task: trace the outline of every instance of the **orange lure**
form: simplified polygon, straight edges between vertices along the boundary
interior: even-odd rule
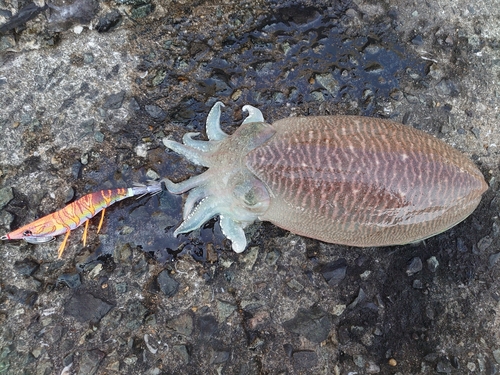
[[[109,190],[103,190],[88,194],[77,200],[71,203],[62,209],[41,218],[1,237],[0,240],[24,240],[27,242],[37,244],[52,241],[54,237],[66,233],[65,237],[58,250],[58,258],[61,258],[71,231],[85,223],[85,227],[83,235],[83,243],[85,247],[89,220],[102,211],[101,217],[97,231],[99,233],[103,222],[105,209],[114,203],[132,196],[143,195],[151,193],[154,194],[160,192],[162,188],[160,183],[136,186],[132,188],[121,188]]]

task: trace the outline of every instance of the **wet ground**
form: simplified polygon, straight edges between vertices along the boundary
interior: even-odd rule
[[[233,254],[215,219],[200,230],[175,239],[172,234],[181,217],[182,198],[167,193],[119,202],[107,211],[104,228],[96,235],[97,220],[92,221],[89,243],[83,248],[80,229],[74,231],[62,260],[55,257],[60,240],[37,246],[15,241],[2,243],[0,274],[0,374],[398,374],[496,374],[500,371],[499,188],[500,4],[494,0],[465,3],[459,0],[416,3],[405,1],[276,2],[255,0],[234,2],[121,0],[99,3],[87,0],[33,4],[3,0],[0,4],[0,217],[3,233],[56,210],[89,192],[165,176],[179,181],[203,171],[165,149],[161,141],[165,136],[179,141],[186,131],[202,131],[210,107],[219,100],[224,102],[223,129],[231,133],[241,121],[243,104],[258,106],[269,123],[289,115],[351,114],[390,118],[433,134],[475,160],[490,186],[476,212],[457,227],[416,245],[368,249],[331,245],[294,235],[265,222],[249,227],[250,246],[243,254]]]

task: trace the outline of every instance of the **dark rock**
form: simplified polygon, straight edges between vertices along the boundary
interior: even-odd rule
[[[406,272],[408,276],[412,276],[417,273],[421,271],[423,267],[421,259],[419,257],[414,257],[409,263]]]
[[[90,350],[83,353],[81,357],[79,370],[77,375],[91,375],[95,374],[99,368],[101,363],[106,356],[106,353],[96,349]]]
[[[121,14],[120,13],[117,9],[113,9],[112,11],[107,13],[107,14],[100,18],[95,28],[100,33],[109,31],[113,28],[119,23],[122,18]]]
[[[171,297],[175,295],[177,292],[180,284],[174,279],[170,277],[169,273],[166,269],[158,275],[157,279],[157,283],[159,288],[167,297]]]
[[[56,284],[62,284],[72,289],[79,287],[81,284],[80,274],[76,273],[72,273],[74,274],[63,274],[58,277]]]
[[[416,36],[411,40],[412,44],[417,45],[422,45],[423,43],[423,39],[421,35],[418,35]]]
[[[500,258],[500,251],[499,253],[491,254],[489,257],[488,265],[490,269],[491,268],[492,268]]]
[[[304,350],[302,351],[298,351],[293,353],[292,360],[293,366],[297,371],[308,370],[308,373],[311,373],[310,370],[318,365],[318,359],[317,354],[313,351]]]
[[[125,97],[125,91],[121,91],[121,92],[114,94],[108,96],[105,101],[102,107],[105,109],[119,109],[122,105],[123,101]]]
[[[5,286],[5,292],[8,297],[14,301],[28,306],[33,306],[38,298],[38,293],[32,290],[22,289],[12,285]]]
[[[39,263],[34,260],[27,258],[26,258],[22,261],[17,261],[13,264],[17,272],[21,275],[26,277],[31,276],[37,271],[39,267]]]
[[[71,297],[65,307],[65,314],[72,316],[77,320],[81,322],[89,322],[96,323],[100,321],[114,306],[101,299],[94,297],[91,293],[75,294]]]
[[[366,295],[363,289],[361,288],[360,287],[358,294],[352,303],[348,305],[348,308],[351,309],[355,308],[355,307],[361,303],[366,299]]]
[[[159,106],[153,105],[146,105],[145,108],[146,112],[153,118],[156,120],[162,121],[166,119],[167,115],[165,111],[161,108]]]
[[[174,351],[175,351],[179,354],[182,359],[184,364],[185,364],[189,363],[190,359],[190,356],[186,346],[184,345],[174,345],[173,347]]]
[[[283,323],[283,326],[287,331],[299,334],[314,342],[322,342],[328,337],[332,325],[329,314],[316,305],[308,309],[300,308],[294,318],[291,319]]]
[[[7,22],[0,26],[0,34],[4,34],[9,31],[16,28],[22,27],[30,20],[34,18],[43,11],[47,9],[46,5],[43,7],[39,7],[34,3],[28,3],[19,10],[16,15],[9,19]]]
[[[11,187],[4,187],[0,189],[0,209],[4,208],[13,198],[14,197],[13,192]]]
[[[427,265],[428,269],[432,272],[436,272],[439,265],[439,263],[436,257],[434,256],[433,256],[428,259],[427,260]]]
[[[129,109],[135,112],[141,111],[140,110],[140,106],[136,98],[132,97],[129,102]]]
[[[182,314],[175,318],[167,322],[166,326],[169,328],[174,330],[180,334],[185,336],[189,336],[192,334],[193,328],[193,319],[191,315],[187,313],[183,314]]]
[[[436,371],[439,373],[450,374],[452,371],[452,366],[450,362],[447,358],[441,358],[438,362],[436,366]]]
[[[291,344],[287,343],[283,345],[283,348],[288,358],[291,358],[293,353],[293,346]]]
[[[489,236],[485,236],[478,242],[477,246],[479,251],[482,252],[483,252],[490,247],[493,242],[493,238],[492,238]]]
[[[420,279],[415,279],[413,282],[412,287],[415,289],[423,289],[423,284]]]
[[[331,286],[337,286],[345,277],[346,275],[347,265],[346,259],[342,258],[327,264],[321,267],[320,271],[324,278],[327,283]]]
[[[138,19],[143,18],[152,13],[154,8],[151,4],[146,4],[133,9],[132,10],[130,15],[132,19]]]
[[[228,351],[214,351],[212,354],[211,359],[211,363],[214,364],[218,364],[226,362],[229,358],[230,356],[230,352]]]
[[[144,318],[148,312],[148,310],[140,301],[133,300],[128,303],[127,310],[127,318],[126,327],[131,330],[135,330],[139,328],[143,324]]]
[[[467,252],[468,250],[464,240],[460,237],[457,240],[457,250],[460,252]]]
[[[203,315],[198,318],[197,321],[197,327],[199,331],[200,336],[204,339],[207,340],[209,339],[217,332],[218,328],[218,323],[216,319],[213,315],[210,315],[206,314],[208,315]]]

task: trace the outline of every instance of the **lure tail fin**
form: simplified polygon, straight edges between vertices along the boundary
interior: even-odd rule
[[[146,184],[134,183],[134,187],[130,188],[132,189],[132,195],[134,196],[138,196],[137,199],[139,199],[148,194],[155,195],[159,193],[163,190],[162,183],[159,181],[148,180]]]

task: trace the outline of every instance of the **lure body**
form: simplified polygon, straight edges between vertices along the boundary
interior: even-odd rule
[[[245,227],[256,220],[269,221],[294,233],[328,242],[361,247],[405,244],[421,240],[442,232],[462,221],[476,208],[487,186],[481,173],[473,162],[445,143],[419,130],[387,120],[355,116],[328,116],[288,118],[269,124],[265,123],[261,111],[248,105],[242,108],[250,113],[233,135],[229,136],[221,131],[219,122],[221,103],[216,103],[207,119],[208,142],[191,139],[196,134],[188,133],[183,137],[184,145],[168,140],[163,140],[166,146],[195,163],[209,168],[206,172],[177,184],[166,179],[167,190],[177,194],[190,191],[184,207],[184,220],[174,234],[192,231],[214,216],[219,214],[222,231],[232,242],[233,251],[241,252],[246,246]]]
[[[88,226],[88,221],[100,212],[102,213],[97,232],[99,232],[103,221],[105,209],[111,205],[126,198],[139,195],[143,195],[151,193],[155,194],[161,191],[161,184],[153,184],[145,186],[137,186],[130,188],[122,188],[107,190],[103,190],[88,194],[77,200],[69,204],[62,209],[36,220],[35,221],[5,235],[0,238],[2,240],[24,240],[27,242],[36,244],[51,241],[54,237],[62,234],[66,234],[65,238],[58,251],[58,257],[60,258],[64,250],[70,232],[85,223],[86,224],[83,236],[84,247],[85,245]]]

